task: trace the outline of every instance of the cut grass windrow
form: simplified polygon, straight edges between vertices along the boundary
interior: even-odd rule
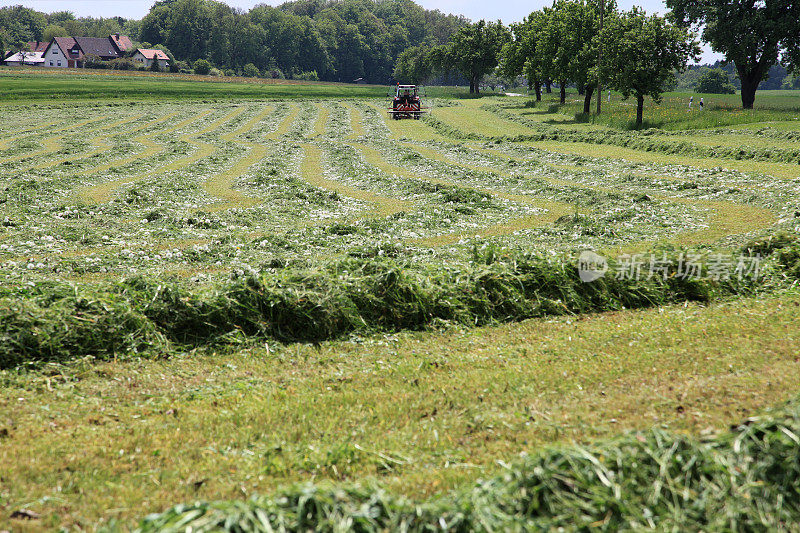
[[[200,113],[185,119],[165,129],[151,132],[135,137],[134,141],[144,146],[144,150],[83,171],[81,175],[95,175],[133,163],[153,156],[164,150],[164,146],[150,139],[154,137],[171,133],[202,119],[213,112],[213,110],[205,110]],[[132,180],[136,178],[119,178],[105,183],[85,187],[78,192],[78,198],[98,203],[103,203],[111,199],[115,190],[127,179]],[[157,119],[142,127],[142,130],[150,126],[164,122],[175,116],[177,112],[173,114]]]
[[[92,200],[98,203],[108,202],[117,190],[126,185],[142,179],[146,177],[182,169],[206,158],[216,150],[215,146],[198,139],[197,137],[217,130],[220,126],[233,120],[244,112],[246,108],[238,107],[199,130],[182,136],[181,138],[195,147],[194,151],[189,155],[170,162],[154,169],[101,184],[90,189],[89,195]],[[159,135],[180,129],[202,117],[195,117],[182,122],[170,129],[160,132]],[[156,152],[164,148],[152,142],[150,147]]]
[[[268,148],[263,144],[251,142],[236,138],[250,131],[265,118],[273,112],[274,108],[269,106],[235,130],[221,136],[223,140],[236,143],[249,149],[249,154],[239,160],[231,167],[213,176],[204,182],[203,187],[210,195],[221,199],[222,203],[215,206],[212,211],[217,211],[235,207],[249,207],[257,204],[260,200],[243,194],[233,188],[234,180],[263,159],[268,152]]]
[[[714,298],[768,290],[800,276],[800,256],[791,243],[760,267],[759,277],[693,278],[679,276],[675,264],[669,265],[662,276],[621,278],[608,276],[586,284],[579,278],[574,258],[548,258],[515,252],[500,256],[493,250],[477,252],[470,264],[422,265],[378,258],[337,260],[314,268],[286,268],[250,276],[194,294],[174,285],[135,278],[100,289],[42,285],[0,298],[0,369],[35,361],[57,361],[84,355],[106,358],[149,351],[167,350],[171,342],[184,346],[199,346],[240,334],[289,342],[317,342],[356,332],[390,331],[422,328],[439,321],[478,325],[552,315],[574,314],[636,308],[686,301],[708,301]]]
[[[245,501],[184,504],[142,520],[138,532],[229,531],[332,531],[354,530],[366,532],[399,531],[520,531],[543,530],[731,530],[735,531],[782,530],[800,521],[800,489],[796,481],[800,473],[800,401],[796,400],[780,408],[735,424],[728,433],[702,440],[653,428],[584,447],[575,446],[545,449],[504,466],[500,474],[460,491],[417,504],[374,487],[301,485],[281,491],[275,497],[255,497]]]
[[[88,159],[93,156],[113,149],[113,144],[106,139],[124,135],[130,135],[129,131],[123,132],[115,132],[108,135],[90,135],[89,141],[95,148],[86,152],[68,156],[51,161],[36,164],[30,167],[30,170],[36,170],[50,168],[69,162]],[[103,132],[114,129],[127,124],[138,121],[143,115],[139,114],[130,117],[124,118],[109,124],[107,124],[94,131],[98,132]],[[83,132],[87,135],[94,132]]]
[[[91,118],[80,122],[73,122],[59,128],[49,131],[47,137],[38,141],[43,148],[39,150],[29,151],[13,156],[0,159],[0,166],[9,164],[29,159],[34,159],[43,155],[57,152],[62,147],[62,136],[52,136],[53,134],[68,131],[73,131],[88,125],[106,120],[108,115]]]
[[[301,143],[304,154],[301,167],[301,174],[304,180],[314,187],[335,192],[344,196],[365,202],[374,206],[371,210],[374,216],[381,217],[386,217],[414,208],[410,203],[400,200],[377,194],[334,180],[325,177],[323,161],[323,152],[318,146],[308,143]]]

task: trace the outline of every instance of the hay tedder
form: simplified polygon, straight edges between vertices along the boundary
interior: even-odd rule
[[[396,91],[388,112],[391,117],[396,120],[403,119],[420,119],[423,113],[429,112],[429,108],[422,105],[422,100],[416,85],[403,85],[397,84]]]

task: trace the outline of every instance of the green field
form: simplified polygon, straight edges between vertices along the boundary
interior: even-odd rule
[[[577,115],[583,97],[570,93],[563,107],[550,95],[535,106],[525,97],[460,98],[458,89],[430,88],[432,113],[421,121],[391,121],[384,111],[386,87],[214,80],[151,75],[61,74],[2,69],[0,84],[0,530],[132,528],[144,517],[182,503],[274,496],[298,483],[364,487],[356,496],[307,499],[334,514],[305,528],[368,522],[367,530],[394,527],[414,513],[405,498],[419,503],[418,523],[502,529],[583,524],[618,529],[649,521],[664,529],[776,528],[800,517],[791,490],[753,466],[724,510],[712,502],[731,479],[728,426],[798,397],[800,293],[800,92],[759,93],[753,112],[736,111],[734,97],[705,96],[708,110],[688,112],[685,94],[668,94],[660,106],[646,105],[645,116],[656,129],[630,131],[631,105],[615,96],[597,121]],[[574,444],[630,453],[617,439],[632,430],[631,439],[664,453],[687,441],[687,462],[718,461],[696,480],[685,471],[645,497],[654,511],[638,516],[635,490],[591,474],[584,492],[550,488],[538,514],[489,499],[474,484],[488,478],[492,496],[503,492],[505,465],[522,469],[525,458],[587,457]],[[767,434],[773,444],[747,464],[788,457],[781,470],[794,473],[796,401]],[[578,255],[588,249],[609,257],[611,272],[587,284],[578,277]],[[293,512],[279,499],[253,503],[273,526]],[[704,265],[706,275],[687,280],[675,262],[691,256]],[[173,526],[195,510],[177,509],[147,527]],[[371,518],[360,515],[360,498],[374,498]],[[641,259],[636,278],[622,267],[631,256]],[[698,451],[713,437],[719,456]],[[756,257],[759,271],[743,271]],[[775,508],[775,494],[791,503]],[[712,263],[729,275],[712,276]]]

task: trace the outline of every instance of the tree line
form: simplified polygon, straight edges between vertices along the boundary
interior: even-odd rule
[[[65,11],[47,14],[19,6],[0,9],[0,48],[61,35],[107,36],[112,33],[127,33],[136,43],[166,50],[175,65],[210,73],[215,66],[229,74],[283,76],[331,81],[385,83],[393,80],[418,83],[457,72],[472,92],[479,92],[482,79],[490,74],[512,79],[522,76],[540,100],[542,87],[559,86],[563,103],[567,85],[575,85],[584,97],[584,112],[590,113],[592,98],[598,87],[613,89],[637,100],[637,121],[641,123],[644,97],[659,99],[665,89],[675,86],[676,75],[685,71],[688,61],[699,57],[698,36],[727,57],[723,68],[734,69],[744,108],[752,108],[759,84],[780,64],[794,84],[800,62],[800,0],[762,0],[746,2],[725,0],[667,0],[668,16],[648,15],[638,7],[621,12],[613,0],[558,0],[508,27],[499,22],[475,21],[424,9],[410,0],[293,0],[276,7],[260,4],[246,12],[216,0],[158,0],[142,20],[78,18]]]
[[[573,84],[584,97],[584,113],[590,113],[594,88],[605,87],[621,92],[625,98],[634,97],[637,102],[637,126],[642,124],[644,98],[648,96],[659,102],[663,92],[677,83],[676,75],[686,70],[688,61],[698,59],[700,52],[697,32],[737,70],[743,108],[752,108],[759,83],[767,79],[771,68],[781,64],[791,76],[800,64],[800,3],[796,0],[761,0],[755,3],[724,0],[666,0],[672,11],[665,16],[648,15],[639,7],[620,12],[614,0],[555,0],[553,5],[533,12],[522,21],[506,28],[501,24],[482,21],[459,28],[446,44],[435,46],[410,48],[399,55],[394,77],[420,82],[445,69],[456,68],[470,81],[470,92],[479,92],[480,78],[493,71],[509,80],[522,75],[539,101],[543,84],[548,90],[554,82],[560,87],[560,101],[564,104],[566,87]]]
[[[104,36],[118,32],[129,35],[133,41],[167,51],[173,59],[184,63],[190,69],[198,59],[234,74],[268,73],[297,78],[312,73],[321,80],[349,82],[356,80],[372,83],[390,83],[396,59],[406,48],[420,45],[431,46],[445,43],[456,30],[469,22],[465,18],[422,8],[411,0],[301,0],[287,2],[277,7],[261,4],[247,11],[213,0],[159,0],[142,20],[76,18],[69,13],[44,14],[21,6],[0,9],[0,38],[9,48],[31,40],[45,40],[60,35]]]

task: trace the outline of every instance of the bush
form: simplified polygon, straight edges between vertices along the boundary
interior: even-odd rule
[[[203,59],[199,59],[193,63],[193,69],[195,74],[204,75],[208,75],[212,67],[211,63]]]
[[[303,72],[296,76],[295,75],[295,79],[299,80],[312,81],[320,81],[316,70],[311,70],[313,71]]]
[[[153,72],[161,72],[161,68],[159,62],[157,58],[154,58],[151,63],[149,70]]]
[[[213,77],[219,77],[223,75],[222,71],[216,68],[211,68],[207,75],[209,75]]]
[[[242,75],[246,77],[259,77],[261,74],[258,68],[252,63],[248,63],[243,67],[242,71]]]
[[[719,94],[735,94],[735,88],[731,83],[727,73],[723,69],[709,69],[699,77],[694,91],[698,93]]]
[[[224,70],[224,75],[227,77],[231,77],[236,76],[236,71],[230,68],[229,68]]]

